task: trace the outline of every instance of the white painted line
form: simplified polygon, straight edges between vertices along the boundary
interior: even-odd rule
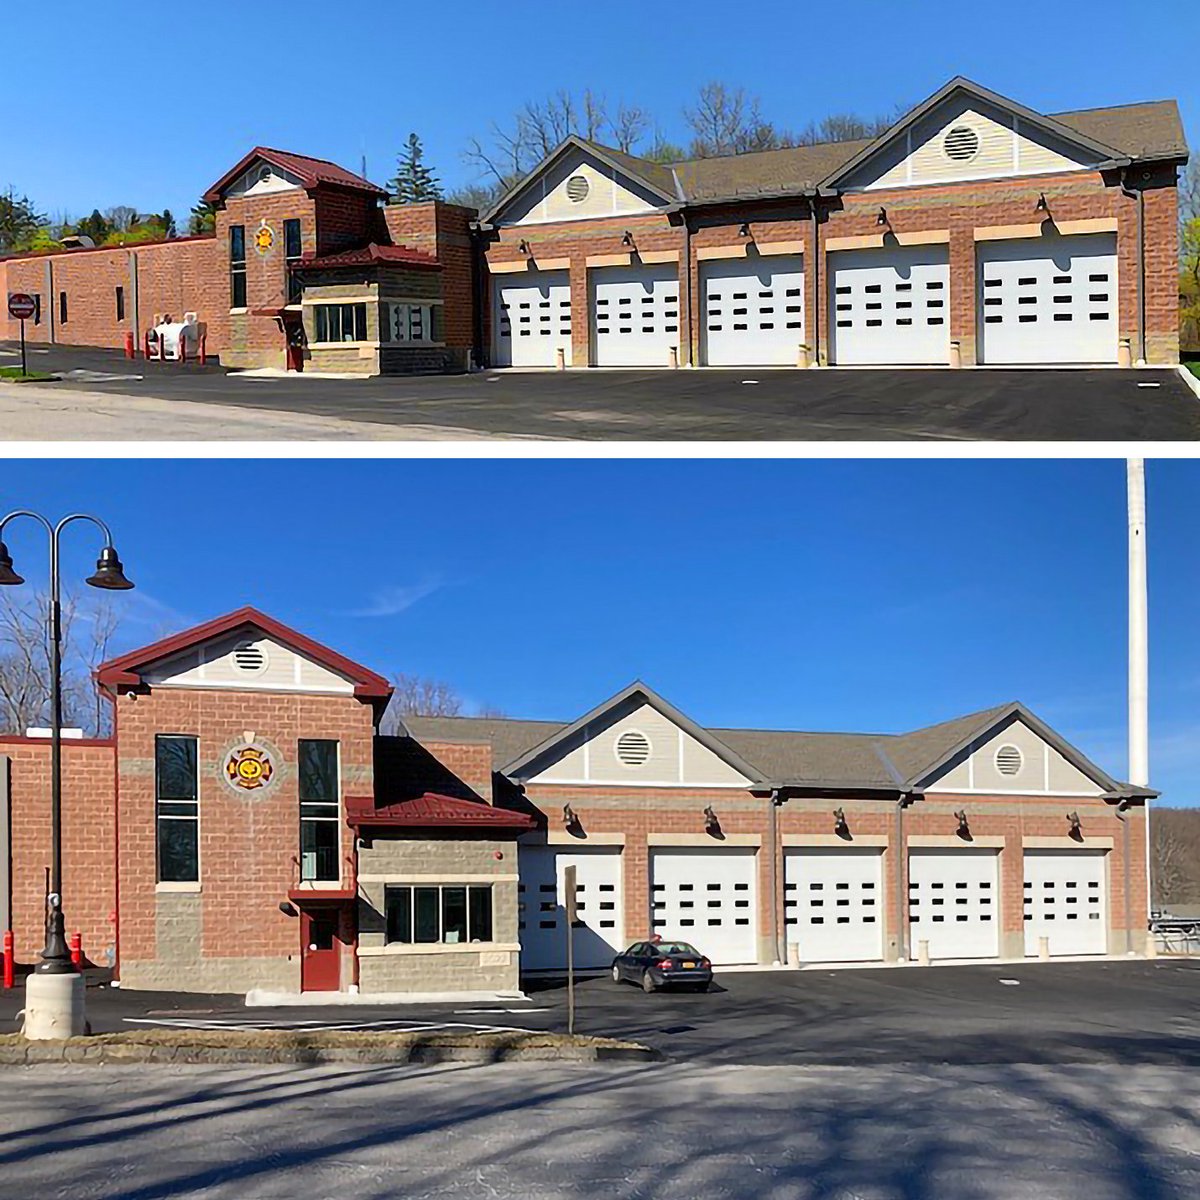
[[[740,382],[744,385],[758,385],[759,381],[755,379],[745,379]]]
[[[1020,986],[1020,981],[1015,979],[1001,978],[998,982],[1003,985],[1012,986]]]
[[[1158,382],[1138,382],[1136,386],[1139,388],[1158,388],[1162,385]]]

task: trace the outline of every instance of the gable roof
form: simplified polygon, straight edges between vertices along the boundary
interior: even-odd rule
[[[207,190],[201,198],[210,203],[216,203],[221,199],[226,188],[244,172],[257,158],[299,177],[306,190],[325,185],[367,192],[382,198],[387,196],[386,190],[330,161],[267,147],[256,146]]]
[[[293,650],[334,672],[342,675],[354,683],[354,697],[384,706],[390,698],[393,689],[387,679],[251,607],[245,607],[107,661],[96,668],[93,674],[97,684],[112,690],[125,686],[138,686],[142,681],[141,672],[152,664],[220,636],[251,629],[263,632]]]
[[[479,218],[480,224],[489,224],[536,180],[572,149],[581,150],[594,156],[614,169],[626,175],[657,195],[667,204],[675,203],[679,198],[670,168],[571,134],[556,146],[544,159],[501,195]]]
[[[371,796],[345,796],[346,822],[352,827],[472,828],[490,830],[526,831],[535,828],[535,819],[528,814],[494,806],[478,800],[474,801],[427,792],[418,797],[379,806]]]
[[[1116,781],[1017,701],[1010,702],[904,733],[830,733],[738,728],[701,729],[679,713],[681,726],[705,734],[709,744],[733,754],[742,765],[737,767],[760,788],[771,787],[833,791],[880,791],[892,794],[916,791],[969,745],[1009,719],[1019,718],[1114,798],[1155,796],[1157,792]],[[404,724],[415,739],[492,742],[495,770],[519,778],[523,767],[637,688],[647,690],[643,684],[634,684],[575,723],[464,717],[407,717]]]

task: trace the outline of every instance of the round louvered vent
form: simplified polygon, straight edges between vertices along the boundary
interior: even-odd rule
[[[619,761],[627,767],[638,767],[644,765],[650,756],[651,748],[650,742],[646,735],[636,729],[622,733],[618,738],[615,745],[615,754]]]
[[[1019,773],[1023,765],[1023,755],[1019,748],[1009,743],[998,748],[995,755],[995,763],[997,771],[1001,774],[1007,776],[1014,776]]]
[[[267,655],[261,647],[250,643],[245,643],[236,647],[232,653],[232,661],[237,671],[244,674],[258,674],[267,668]]]
[[[944,151],[947,157],[953,161],[962,162],[968,161],[975,157],[979,149],[979,137],[975,130],[968,126],[961,125],[953,127],[946,135],[943,144]]]
[[[568,198],[574,203],[582,202],[588,196],[590,187],[587,179],[581,175],[574,175],[568,179],[566,186]]]

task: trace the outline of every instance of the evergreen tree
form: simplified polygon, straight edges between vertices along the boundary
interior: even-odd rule
[[[0,195],[0,251],[25,249],[28,243],[46,222],[45,216],[39,213],[26,195],[18,196],[12,188]]]
[[[216,208],[207,201],[201,200],[191,208],[188,226],[189,234],[194,235],[214,233],[215,227]]]
[[[391,199],[396,203],[410,203],[441,199],[442,193],[440,184],[432,170],[423,164],[424,150],[419,136],[414,132],[409,135],[406,149],[398,159],[397,175],[390,182]]]
[[[112,231],[112,226],[101,213],[98,209],[94,209],[90,216],[84,218],[76,223],[74,230],[76,234],[90,237],[97,246],[102,245]]]

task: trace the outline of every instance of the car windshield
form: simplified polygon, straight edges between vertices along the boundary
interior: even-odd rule
[[[661,942],[655,948],[661,955],[669,957],[676,957],[680,956],[694,958],[700,958],[698,951],[688,943],[680,942]]]

